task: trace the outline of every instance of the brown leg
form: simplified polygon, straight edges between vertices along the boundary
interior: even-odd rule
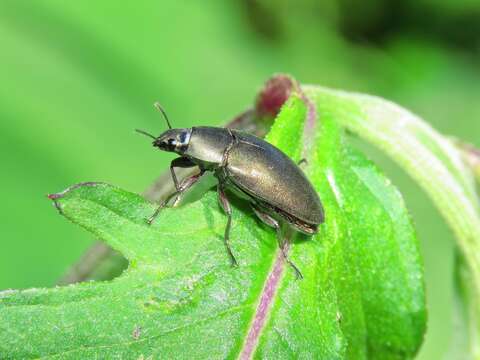
[[[188,189],[197,182],[204,173],[202,169],[199,174],[194,175],[182,181],[181,185],[178,185],[178,189],[167,197],[157,208],[153,214],[147,220],[148,225],[153,223],[153,222],[159,214],[162,209],[172,200],[170,199],[175,199],[173,202],[173,206],[177,205],[183,194]]]
[[[197,166],[189,159],[184,157],[180,157],[171,161],[170,166],[170,170],[173,182],[174,182],[175,188],[178,192],[180,190],[180,186],[176,175],[174,169],[175,167],[186,168]]]
[[[231,260],[232,266],[238,266],[238,264],[229,245],[232,216],[232,209],[224,190],[223,186],[220,182],[217,187],[218,198],[221,206],[227,215],[228,217],[224,235],[224,240],[225,246]]]
[[[295,264],[289,259],[285,248],[286,242],[283,236],[281,231],[280,224],[274,218],[262,211],[257,207],[252,204],[252,208],[261,221],[267,225],[275,228],[277,235],[277,240],[283,256],[286,262],[292,267],[296,274],[297,279],[303,279],[303,275]]]

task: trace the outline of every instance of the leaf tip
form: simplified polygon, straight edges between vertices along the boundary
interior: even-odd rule
[[[59,200],[63,198],[68,194],[74,190],[87,186],[90,187],[94,187],[100,185],[105,185],[105,183],[99,182],[83,182],[71,186],[64,190],[58,193],[47,194],[47,198],[53,201],[53,204],[62,215],[63,213],[60,204],[58,200]]]
[[[47,194],[47,198],[51,200],[55,200],[60,197],[61,197],[61,194],[57,193],[52,193],[54,194]]]

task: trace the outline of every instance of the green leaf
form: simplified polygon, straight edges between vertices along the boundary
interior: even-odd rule
[[[460,312],[464,312],[465,332],[470,336],[468,340],[455,341],[461,345],[453,344],[456,352],[460,346],[468,348],[461,351],[468,351],[473,358],[480,358],[480,307],[478,300],[480,293],[480,210],[479,198],[475,188],[475,175],[478,175],[479,163],[478,150],[473,147],[451,139],[439,133],[420,118],[395,104],[378,97],[335,90],[317,86],[308,86],[303,88],[309,98],[316,103],[321,114],[328,114],[342,126],[378,147],[400,165],[423,189],[429,196],[455,234],[461,258],[457,262],[457,281],[462,282],[457,285],[465,307]]]
[[[415,233],[400,194],[372,163],[345,143],[342,132],[335,120],[327,112],[317,116],[316,104],[310,102],[302,94],[294,93],[283,107],[267,139],[281,148],[294,159],[306,158],[305,170],[320,195],[325,207],[326,221],[316,236],[310,237],[290,233],[290,258],[303,272],[304,280],[296,280],[294,272],[287,266],[277,246],[274,231],[258,221],[245,202],[230,196],[234,206],[231,244],[240,266],[232,269],[223,245],[223,232],[227,220],[217,203],[216,195],[209,190],[200,200],[178,208],[164,209],[156,222],[150,227],[144,221],[156,207],[139,196],[106,184],[94,183],[80,184],[52,197],[63,215],[105,241],[129,259],[129,269],[115,280],[108,282],[93,282],[49,289],[0,292],[0,358],[194,358],[250,358],[401,359],[413,357],[421,343],[425,326],[425,311],[422,267]]]

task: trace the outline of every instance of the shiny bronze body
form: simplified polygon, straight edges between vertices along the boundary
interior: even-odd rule
[[[232,130],[235,139],[234,144],[228,152],[225,166],[218,167],[214,172],[220,181],[224,181],[234,192],[248,196],[250,200],[273,216],[282,218],[290,223],[299,231],[309,234],[315,233],[319,224],[323,223],[323,210],[318,195],[302,171],[291,159],[278,149],[269,143],[252,135]],[[192,139],[195,139],[197,131],[200,136],[205,132],[206,128],[193,128]],[[222,131],[222,137],[231,138],[226,129],[217,129]]]
[[[241,197],[249,201],[258,217],[268,225],[276,228],[282,252],[284,249],[280,226],[280,221],[285,221],[299,231],[310,235],[316,233],[320,224],[324,221],[323,207],[315,190],[298,165],[276,147],[257,137],[240,131],[213,127],[194,127],[190,129],[169,129],[154,140],[153,145],[165,151],[175,152],[181,156],[172,161],[170,168],[177,191],[167,198],[148,222],[152,222],[161,208],[174,198],[176,203],[183,192],[192,186],[205,171],[213,171],[218,180],[219,201],[228,216],[228,220],[225,235],[225,243],[233,263],[237,264],[228,242],[231,223],[231,208],[225,193],[227,188]],[[173,168],[199,166],[200,173],[184,180],[180,185],[177,179]],[[288,259],[284,251],[285,257],[301,277],[300,272]]]

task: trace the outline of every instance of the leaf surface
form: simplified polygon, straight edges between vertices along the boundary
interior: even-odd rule
[[[231,244],[240,266],[232,269],[223,245],[223,232],[227,220],[217,203],[216,195],[210,191],[199,200],[178,208],[165,209],[151,227],[145,221],[155,208],[139,196],[106,184],[92,183],[81,184],[53,197],[63,216],[104,240],[129,260],[129,268],[121,277],[109,282],[92,282],[57,288],[0,292],[0,358],[156,358],[239,358],[401,359],[413,357],[421,343],[425,326],[425,311],[422,267],[414,230],[400,194],[370,161],[347,145],[335,118],[299,93],[294,93],[285,104],[267,138],[295,160],[306,159],[305,172],[319,193],[325,208],[326,220],[317,235],[310,237],[288,233],[291,259],[302,271],[304,280],[296,280],[294,273],[282,259],[273,230],[258,221],[246,203],[230,195],[234,208]]]
[[[473,147],[441,134],[419,117],[405,109],[387,100],[374,96],[346,92],[318,86],[306,86],[302,89],[307,93],[308,97],[317,103],[322,114],[329,114],[342,126],[380,149],[409,174],[430,198],[456,236],[458,251],[456,258],[456,275],[458,298],[456,302],[458,328],[463,327],[462,331],[456,330],[449,357],[454,358],[462,358],[466,352],[473,358],[480,358],[480,307],[477,300],[480,293],[480,243],[478,235],[480,231],[480,205],[475,185],[475,177],[478,170],[478,151]]]

